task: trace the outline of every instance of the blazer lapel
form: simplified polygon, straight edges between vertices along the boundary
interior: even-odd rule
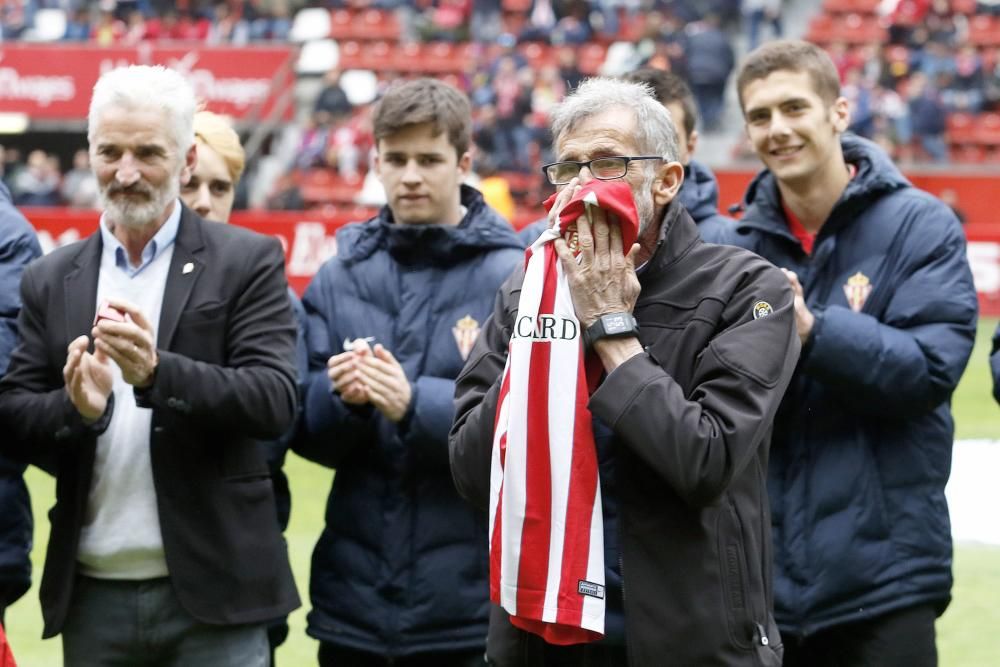
[[[174,250],[166,281],[157,337],[157,347],[169,350],[179,320],[197,280],[203,270],[203,263],[198,257],[204,245],[200,226],[205,223],[187,208],[183,207]]]
[[[102,247],[100,231],[98,230],[85,240],[74,262],[76,268],[64,277],[64,290],[66,322],[66,331],[69,342],[81,335],[90,336],[97,307],[96,303]]]

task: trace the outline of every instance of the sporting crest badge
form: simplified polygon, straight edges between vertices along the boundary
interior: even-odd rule
[[[843,288],[848,303],[851,309],[855,312],[860,312],[862,309],[873,288],[869,278],[859,271],[848,279]]]
[[[467,359],[477,339],[481,329],[478,322],[468,314],[462,318],[458,320],[452,330],[458,349],[463,361]]]

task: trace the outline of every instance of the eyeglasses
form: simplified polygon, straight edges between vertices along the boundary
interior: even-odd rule
[[[629,162],[640,160],[661,160],[665,158],[658,156],[612,156],[597,158],[587,161],[566,161],[553,163],[542,166],[542,170],[551,184],[556,185],[565,185],[578,175],[583,167],[587,167],[594,178],[601,180],[611,180],[621,178],[626,175]]]

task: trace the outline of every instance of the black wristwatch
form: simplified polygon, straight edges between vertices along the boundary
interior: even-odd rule
[[[633,336],[637,336],[639,332],[639,326],[634,316],[627,312],[617,312],[603,315],[592,324],[584,330],[583,338],[585,346],[590,349],[597,340],[607,338],[617,338]]]

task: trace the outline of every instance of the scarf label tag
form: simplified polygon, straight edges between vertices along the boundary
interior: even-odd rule
[[[600,599],[604,599],[605,595],[605,586],[592,582],[584,580],[578,580],[578,592],[579,594]]]

